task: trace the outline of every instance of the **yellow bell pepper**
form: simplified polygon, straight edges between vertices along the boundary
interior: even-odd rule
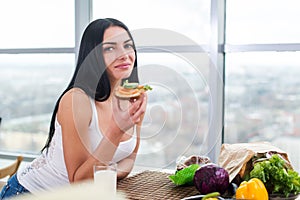
[[[263,182],[259,179],[257,178],[253,178],[248,181],[243,181],[237,189],[236,192],[236,199],[245,199],[262,200],[268,200],[268,193]]]

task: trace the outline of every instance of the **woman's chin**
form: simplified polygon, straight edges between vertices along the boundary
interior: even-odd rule
[[[129,71],[117,72],[116,72],[110,75],[110,79],[120,80],[124,79],[128,79],[130,77],[131,73],[131,71],[127,70]]]
[[[121,76],[120,75],[120,79],[128,79],[130,77],[131,73],[128,73],[124,74]]]

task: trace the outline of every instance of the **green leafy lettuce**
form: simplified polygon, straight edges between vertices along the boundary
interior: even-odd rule
[[[194,175],[197,170],[199,167],[199,165],[197,164],[193,164],[181,170],[177,171],[176,172],[174,175],[170,175],[169,178],[174,184],[179,185],[193,185],[193,181]]]
[[[122,86],[125,88],[130,88],[134,89],[138,87],[139,85],[139,83],[135,82],[131,82],[131,83],[127,80],[125,80]],[[143,85],[143,89],[146,91],[148,90],[152,90],[152,87],[148,85]]]
[[[152,90],[152,87],[148,85],[144,85],[143,89],[147,91],[148,90]]]
[[[285,162],[279,155],[275,154],[268,160],[262,161],[255,164],[253,169],[250,173],[250,178],[254,178],[254,177],[258,178],[263,181],[270,195],[271,194],[285,194],[283,195],[287,196],[290,194],[296,194],[300,193],[300,178],[299,173],[295,171],[286,167]]]

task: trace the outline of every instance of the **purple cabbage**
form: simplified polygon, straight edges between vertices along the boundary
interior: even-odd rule
[[[213,192],[218,192],[223,195],[228,188],[229,186],[229,175],[227,171],[223,168],[216,165],[217,164],[210,163],[204,165],[198,169],[195,173],[193,181],[195,186],[200,193],[203,194],[207,194]]]

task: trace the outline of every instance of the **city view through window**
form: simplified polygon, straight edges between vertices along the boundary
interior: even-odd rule
[[[266,52],[262,53],[239,53],[228,56],[228,65],[231,67],[226,70],[225,105],[225,142],[235,143],[238,142],[245,142],[268,141],[286,151],[287,151],[291,161],[296,169],[300,171],[300,156],[296,152],[300,142],[300,109],[299,105],[300,99],[300,89],[298,86],[300,83],[298,76],[300,75],[300,63],[297,59],[300,53],[291,53]]]

